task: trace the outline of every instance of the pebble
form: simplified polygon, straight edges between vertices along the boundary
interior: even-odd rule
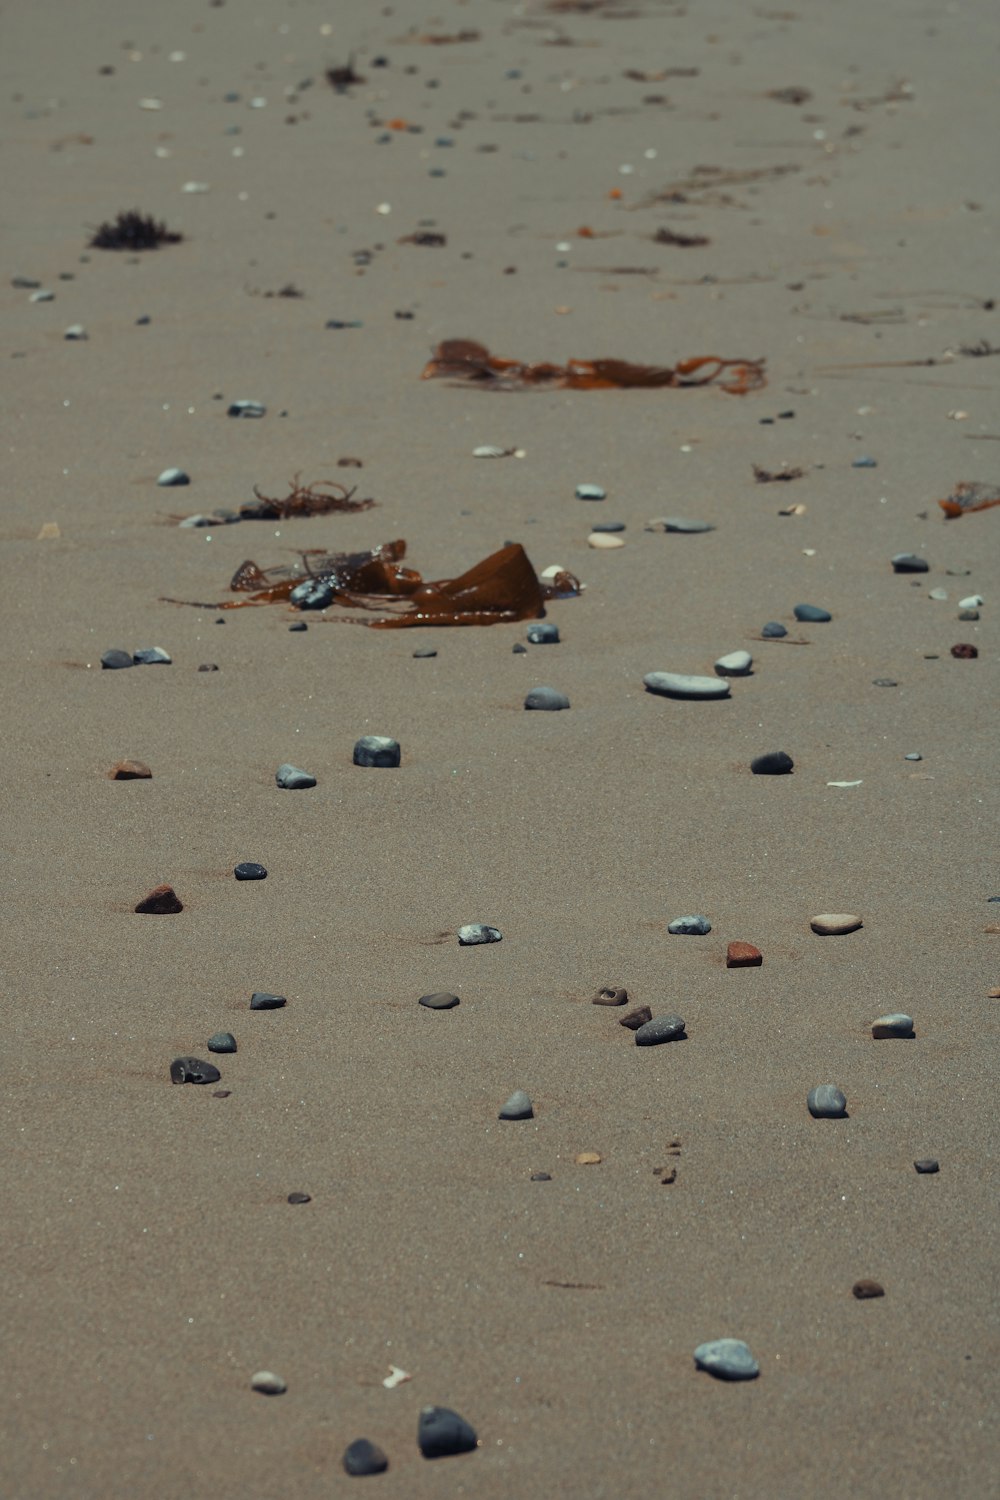
[[[275,779],[278,786],[283,789],[304,789],[313,787],[317,785],[317,779],[309,773],[290,764],[284,763],[277,770]]]
[[[500,458],[508,456],[510,450],[496,445],[480,445],[472,450],[472,456],[480,459],[489,458]]]
[[[135,906],[134,911],[141,914],[177,914],[183,910],[183,906],[172,887],[168,884],[160,884],[151,891]]]
[[[133,653],[133,663],[137,665],[150,664],[172,664],[172,658],[163,648],[157,647],[141,648]]]
[[[215,1032],[208,1040],[207,1044],[208,1050],[214,1053],[224,1053],[229,1054],[237,1052],[237,1041],[231,1032]]]
[[[142,779],[148,779],[152,777],[151,769],[144,763],[131,760],[124,760],[117,763],[108,774],[110,779],[119,780]]]
[[[322,579],[308,579],[294,588],[289,595],[289,601],[293,606],[302,610],[323,610],[332,602],[334,595],[334,588],[331,581]]]
[[[530,1180],[534,1182],[546,1182],[552,1180],[551,1174],[543,1171],[531,1173]]]
[[[287,1202],[291,1205],[300,1205],[308,1203],[312,1201],[310,1194],[302,1191],[293,1191],[287,1195]]]
[[[619,1024],[634,1032],[652,1020],[652,1013],[649,1006],[641,1006],[636,1008],[619,1018]]]
[[[893,688],[898,686],[898,680],[886,678],[872,679],[873,685],[884,688]]]
[[[287,1384],[281,1376],[269,1371],[259,1371],[252,1376],[251,1387],[256,1392],[270,1396],[281,1395],[287,1391]]]
[[[916,762],[922,761],[923,757],[920,752],[909,752],[904,755],[904,760]]]
[[[877,467],[877,460],[869,456],[861,456],[852,460],[852,467],[857,468],[873,468]]]
[[[262,864],[251,861],[238,863],[234,868],[234,875],[237,881],[253,881],[266,879],[268,872]]]
[[[923,1175],[931,1175],[939,1173],[939,1160],[931,1158],[927,1158],[914,1161],[914,1167],[918,1174]]]
[[[648,532],[656,532],[686,534],[699,534],[713,531],[716,527],[711,523],[701,520],[678,517],[654,518],[645,524],[644,530]]]
[[[592,1004],[607,1006],[619,1006],[628,1003],[628,994],[626,988],[614,986],[602,986],[596,992],[592,999]]]
[[[885,1293],[884,1287],[876,1281],[868,1278],[863,1278],[854,1283],[852,1287],[852,1294],[858,1301],[883,1297]]]
[[[502,940],[502,933],[494,927],[480,923],[462,925],[457,932],[458,941],[461,946],[465,946],[494,943]]]
[[[950,653],[954,659],[974,659],[978,658],[978,648],[974,645],[967,643],[960,643],[950,647]]]
[[[518,641],[511,648],[513,654],[527,654],[527,647]]]
[[[670,921],[667,930],[672,935],[707,935],[712,929],[710,921],[704,915],[692,915],[679,917]]]
[[[722,1338],[701,1344],[694,1352],[696,1366],[718,1378],[726,1380],[746,1380],[756,1378],[760,1373],[758,1364],[745,1342],[730,1338]]]
[[[603,501],[606,497],[606,492],[600,485],[585,483],[581,483],[576,486],[575,493],[577,499],[591,501]]]
[[[765,624],[761,630],[761,636],[766,639],[780,639],[787,636],[788,632],[785,626],[779,622],[771,621]]]
[[[180,468],[170,467],[161,472],[157,479],[157,485],[164,487],[177,487],[189,485],[191,481],[189,475]]]
[[[650,1020],[635,1030],[635,1042],[637,1046],[651,1046],[686,1038],[685,1021],[677,1015],[667,1015]]]
[[[730,687],[728,680],[715,677],[700,676],[660,671],[645,674],[643,681],[647,691],[670,697],[689,699],[715,699],[729,697]]]
[[[343,1453],[342,1464],[347,1474],[354,1476],[365,1476],[383,1473],[389,1468],[389,1461],[383,1450],[376,1444],[365,1438],[361,1438],[352,1442]]]
[[[412,655],[414,659],[428,659],[436,657],[438,653],[436,649],[431,647],[422,647],[413,651]],[[303,624],[302,628],[306,628]]]
[[[613,534],[624,532],[626,529],[626,523],[618,521],[605,521],[593,523],[593,533],[598,534],[606,533]]]
[[[897,573],[924,573],[929,571],[929,565],[926,560],[913,553],[897,553],[890,559],[893,570]]]
[[[911,1038],[915,1035],[913,1018],[905,1013],[890,1013],[879,1017],[872,1023],[871,1032],[874,1039],[901,1038]]]
[[[751,672],[753,661],[751,654],[744,650],[738,650],[719,657],[714,664],[715,672],[721,676],[745,676]]]
[[[535,710],[552,712],[570,709],[570,701],[566,695],[548,686],[540,686],[531,690],[524,699],[524,710]]]
[[[614,550],[624,547],[625,543],[621,536],[603,531],[594,530],[587,537],[588,546],[596,550]]]
[[[754,945],[744,941],[733,941],[728,944],[726,959],[727,968],[736,968],[762,966],[763,956],[760,950]]]
[[[959,621],[968,622],[972,622],[980,619],[980,613],[978,609],[974,608],[961,609],[957,617]]]
[[[750,769],[754,775],[782,775],[792,773],[794,766],[794,760],[785,751],[772,751],[756,757],[751,761]]]
[[[270,1010],[282,1008],[287,1004],[287,997],[267,992],[253,992],[250,1002],[250,1009],[254,1011]]]
[[[267,409],[265,405],[254,400],[240,399],[230,403],[227,410],[227,416],[231,418],[261,418],[265,416]]]
[[[458,996],[450,993],[442,992],[426,994],[420,997],[418,1003],[425,1007],[437,1010],[444,1010],[456,1007],[461,1003]]]
[[[425,1406],[419,1414],[417,1441],[424,1458],[431,1459],[473,1451],[478,1445],[477,1434],[470,1424],[453,1410],[438,1406]]]
[[[576,1165],[594,1165],[602,1163],[602,1155],[595,1151],[582,1151],[575,1156],[574,1160]]]
[[[219,1070],[212,1064],[191,1056],[182,1056],[174,1059],[170,1065],[170,1076],[172,1084],[206,1084],[219,1081],[221,1076]]]
[[[499,1120],[516,1121],[533,1118],[534,1114],[532,1102],[524,1090],[518,1089],[513,1092],[501,1107],[498,1116]]]
[[[984,604],[984,600],[982,596],[975,594],[959,600],[959,608],[971,610],[977,609]]]
[[[807,1096],[807,1104],[810,1114],[815,1118],[844,1118],[847,1114],[847,1101],[844,1092],[833,1084],[822,1084],[810,1090]]]
[[[36,304],[55,300],[55,293],[48,289],[39,289],[30,293],[29,302]]]
[[[861,916],[855,914],[839,913],[823,913],[810,918],[810,925],[813,931],[820,935],[846,935],[863,927],[863,921]]]
[[[133,666],[133,661],[131,653],[118,649],[113,648],[104,652],[101,657],[101,664],[102,670],[118,670]]]
[[[362,767],[396,768],[400,766],[401,758],[401,747],[397,741],[386,736],[366,735],[358,739],[354,746],[353,755],[353,764]]]
[[[67,341],[86,341],[89,336],[82,324],[74,324],[67,327],[64,331],[63,338]]]
[[[559,629],[556,625],[547,623],[536,623],[529,626],[526,633],[527,640],[533,644],[548,644],[559,643],[560,639]]]
[[[216,672],[220,670],[217,663],[203,663],[198,666],[197,671],[200,672]],[[220,620],[215,623],[225,623]]]
[[[941,587],[937,587],[929,591],[928,597],[936,602],[946,602],[949,596],[947,590]]]
[[[796,604],[793,610],[796,619],[802,622],[820,623],[832,621],[832,614],[824,608],[808,604]]]

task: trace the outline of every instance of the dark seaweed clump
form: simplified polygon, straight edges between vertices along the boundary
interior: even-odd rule
[[[164,223],[133,210],[119,213],[113,221],[106,221],[99,226],[90,241],[90,247],[114,250],[153,250],[164,244],[179,243],[183,237],[180,233],[169,231]]]

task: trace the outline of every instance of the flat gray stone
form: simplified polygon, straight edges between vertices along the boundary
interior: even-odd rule
[[[161,472],[157,479],[157,485],[164,487],[175,487],[186,486],[190,484],[190,476],[180,468],[170,467]]]
[[[355,766],[368,767],[395,768],[400,767],[401,757],[401,748],[397,741],[388,737],[372,735],[367,735],[360,738],[355,744],[353,752],[353,762]]]
[[[914,1018],[904,1013],[889,1013],[877,1018],[872,1024],[871,1031],[874,1039],[902,1038],[908,1039],[915,1037]]]
[[[317,786],[317,779],[310,773],[287,763],[278,767],[275,779],[279,788],[286,789],[305,789]]]
[[[461,1003],[458,996],[445,992],[436,992],[423,995],[419,999],[418,1003],[424,1007],[439,1010],[444,1010],[456,1007]]]
[[[840,1088],[832,1084],[822,1084],[810,1090],[807,1097],[807,1104],[810,1114],[815,1118],[844,1118],[847,1114],[847,1103],[846,1096]]]
[[[793,610],[796,619],[801,622],[822,623],[832,621],[833,615],[824,608],[809,604],[796,604]]]
[[[750,653],[744,650],[738,650],[721,656],[714,663],[716,673],[721,676],[742,676],[747,675],[752,671],[753,659]]]
[[[251,1377],[251,1388],[258,1393],[271,1396],[284,1394],[287,1390],[287,1383],[281,1376],[269,1371],[258,1371]]]
[[[716,699],[728,697],[730,693],[729,681],[716,677],[712,677],[657,671],[646,674],[643,679],[644,685],[649,692],[666,696],[685,699]]]
[[[170,1075],[172,1084],[197,1084],[202,1085],[219,1081],[221,1076],[219,1070],[212,1064],[191,1056],[174,1058],[170,1065]]]
[[[570,700],[566,695],[551,687],[545,686],[540,686],[531,690],[524,699],[524,708],[528,710],[551,711],[565,710],[570,708]]]
[[[929,571],[929,565],[927,561],[915,554],[909,553],[897,553],[890,559],[893,570],[898,573],[925,573]]]
[[[518,1089],[513,1092],[501,1107],[498,1116],[500,1120],[515,1121],[530,1119],[534,1116],[533,1106],[530,1098],[524,1090]]]
[[[207,1046],[208,1050],[217,1054],[232,1054],[237,1052],[237,1041],[231,1032],[218,1032],[208,1039]]]
[[[701,520],[678,517],[654,518],[645,524],[644,530],[648,532],[676,533],[681,534],[696,534],[710,532],[717,528],[712,524]]]
[[[606,497],[606,492],[601,486],[590,483],[581,483],[576,486],[575,493],[577,499],[592,501],[603,501]]]
[[[458,929],[457,936],[460,945],[465,946],[494,943],[502,940],[502,933],[496,928],[485,924],[478,923],[463,925]]]
[[[703,915],[684,916],[671,920],[668,924],[668,933],[672,935],[706,935],[711,932],[712,928],[710,921]]]
[[[677,1015],[668,1015],[655,1018],[635,1029],[635,1043],[639,1046],[651,1046],[682,1039],[686,1036],[685,1021]]]
[[[112,648],[102,654],[101,659],[102,670],[118,670],[134,666],[132,654],[119,649]]]
[[[559,643],[560,637],[558,626],[550,623],[539,622],[528,626],[526,636],[530,644],[550,644]]]
[[[760,1374],[759,1366],[745,1342],[731,1338],[723,1338],[701,1344],[694,1352],[696,1367],[720,1379],[736,1381],[754,1379]]]
[[[287,1003],[286,997],[268,992],[254,992],[251,997],[250,1008],[255,1011],[272,1010],[284,1007]]]

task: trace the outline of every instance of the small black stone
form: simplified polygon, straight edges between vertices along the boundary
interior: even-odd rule
[[[251,861],[238,863],[234,870],[234,875],[237,881],[251,881],[267,879],[267,872],[265,867],[259,863]]]
[[[512,654],[527,654],[527,647],[521,643],[515,643],[512,648]]]
[[[939,1163],[937,1159],[921,1159],[914,1162],[914,1167],[918,1174],[924,1175],[935,1174],[939,1172]]]
[[[133,666],[133,661],[131,653],[113,648],[104,652],[101,658],[101,664],[102,670],[117,670]]]
[[[436,657],[438,653],[436,649],[431,647],[423,647],[415,650],[412,654],[414,659],[428,659]]]
[[[308,624],[304,621],[297,621],[288,626],[288,631],[299,633],[308,631]]]
[[[425,1007],[435,1009],[449,1009],[459,1005],[461,1000],[456,995],[444,992],[426,994],[421,996],[418,1003]]]
[[[287,1002],[286,997],[266,992],[253,992],[249,1006],[253,1010],[270,1010],[284,1007]]]
[[[776,751],[766,753],[753,759],[750,768],[754,775],[781,775],[788,774],[793,771],[794,761],[785,751]]]
[[[214,1053],[237,1053],[237,1047],[236,1040],[232,1033],[219,1031],[211,1036],[207,1043],[208,1050]]]
[[[191,1056],[174,1058],[170,1066],[170,1075],[172,1084],[206,1084],[219,1081],[221,1075],[218,1069],[212,1064]]]
[[[801,603],[794,606],[793,612],[796,619],[802,622],[821,623],[830,622],[833,618],[831,613],[822,607]]]
[[[437,1406],[427,1406],[420,1411],[418,1426],[418,1443],[424,1457],[430,1459],[470,1452],[478,1446],[477,1434],[468,1422],[451,1409]]]
[[[544,1172],[537,1172],[532,1174],[530,1179],[531,1181],[540,1182],[551,1181],[551,1174]]]
[[[311,1201],[311,1195],[302,1191],[294,1191],[287,1196],[288,1203],[294,1205],[304,1204]]]
[[[761,636],[766,639],[778,639],[786,637],[788,632],[785,626],[779,622],[773,621],[767,623],[762,627]]]
[[[345,1451],[342,1460],[345,1471],[351,1476],[364,1476],[382,1473],[388,1469],[388,1458],[380,1447],[367,1439],[361,1438],[351,1443]]]

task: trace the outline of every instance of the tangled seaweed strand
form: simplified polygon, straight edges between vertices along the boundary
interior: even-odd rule
[[[619,389],[682,388],[715,384],[730,394],[742,395],[765,386],[764,359],[744,360],[707,356],[684,359],[673,367],[639,365],[616,359],[571,360],[564,366],[547,363],[526,363],[494,356],[481,344],[469,339],[451,339],[440,342],[422,373],[422,379],[445,377],[477,383],[489,389],[557,388],[566,389]]]
[[[102,223],[89,241],[90,247],[112,250],[154,250],[165,244],[179,243],[183,237],[180,233],[168,230],[165,224],[135,210],[119,213],[115,220]]]
[[[286,497],[278,498],[265,496],[254,486],[257,503],[250,502],[240,507],[240,514],[245,519],[286,520],[295,517],[306,517],[330,514],[334,512],[360,512],[372,508],[377,503],[373,498],[353,499],[357,486],[350,489],[335,481],[320,480],[307,485],[300,484],[300,477],[297,473],[292,480],[290,492]],[[333,492],[324,494],[324,488]]]

